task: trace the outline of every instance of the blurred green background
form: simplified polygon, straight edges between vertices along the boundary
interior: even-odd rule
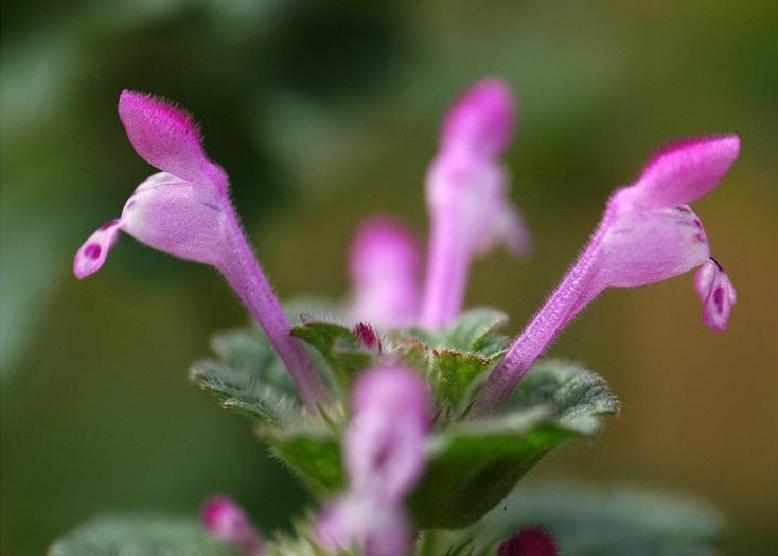
[[[734,131],[742,137],[742,155],[722,187],[695,206],[706,225],[716,255],[726,266],[740,294],[727,335],[713,335],[702,325],[690,275],[640,290],[609,291],[561,337],[550,353],[581,360],[605,376],[624,403],[623,413],[592,446],[581,442],[556,452],[535,474],[640,484],[692,493],[720,507],[730,522],[726,554],[778,554],[778,226],[778,38],[778,5],[775,1],[390,3],[223,0],[18,1],[2,4],[1,96],[1,231],[2,503],[1,519],[3,555],[40,556],[51,540],[97,512],[151,508],[194,513],[203,497],[215,492],[232,494],[266,531],[285,526],[306,500],[287,473],[269,459],[241,420],[225,413],[186,379],[189,363],[207,355],[210,333],[247,322],[242,308],[219,277],[208,268],[177,261],[123,238],[103,272],[79,284],[69,272],[73,252],[96,226],[117,215],[132,189],[153,171],[131,150],[116,114],[117,95],[126,87],[164,95],[189,108],[202,124],[209,153],[231,174],[234,197],[268,273],[281,295],[343,296],[347,289],[344,260],[349,237],[359,219],[376,211],[403,216],[424,233],[423,174],[435,148],[440,117],[459,91],[481,76],[501,75],[514,86],[522,106],[519,136],[506,160],[514,176],[513,197],[523,208],[537,241],[536,257],[525,265],[500,254],[475,265],[467,303],[506,307],[516,333],[556,282],[593,227],[611,189],[632,179],[657,144],[678,136]]]

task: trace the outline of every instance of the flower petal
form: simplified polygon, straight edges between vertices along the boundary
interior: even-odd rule
[[[121,93],[119,105],[119,114],[131,143],[138,154],[152,166],[186,180],[199,183],[210,181],[222,191],[227,192],[227,178],[223,170],[209,160],[203,149],[200,134],[192,117],[187,112],[151,95],[126,90]]]
[[[409,325],[417,316],[419,296],[418,285],[421,257],[417,240],[404,224],[391,218],[379,217],[368,219],[359,226],[350,252],[350,272],[353,284],[352,316],[357,320],[362,320],[379,327],[397,327]]]
[[[677,142],[656,154],[643,171],[637,183],[631,188],[636,200],[645,206],[666,207],[688,204],[703,197],[719,183],[739,154],[740,141],[737,135],[706,138]]]
[[[547,531],[540,527],[526,527],[517,532],[514,536],[504,542],[498,549],[497,556],[558,556],[559,550],[553,537]]]
[[[232,545],[242,556],[262,556],[265,552],[263,541],[255,530],[242,510],[230,499],[223,497],[214,497],[207,501],[201,512],[201,521],[203,526],[214,539]]]
[[[104,264],[107,258],[108,252],[117,240],[122,224],[120,220],[111,220],[106,223],[97,230],[91,234],[87,241],[80,247],[76,253],[73,264],[73,273],[79,279],[83,279],[98,271]]]
[[[419,478],[425,463],[424,444],[429,425],[426,387],[423,380],[410,370],[398,367],[385,367],[372,370],[361,377],[354,389],[352,403],[354,410],[354,418],[346,434],[346,449],[345,458],[353,491],[363,493],[372,498],[395,504],[401,501]]]
[[[601,242],[598,257],[597,282],[603,287],[635,287],[653,283],[682,274],[704,263],[709,256],[709,246],[700,219],[687,207],[683,207],[640,210],[628,206],[611,219]]]
[[[727,329],[728,321],[731,311],[737,300],[736,291],[725,271],[718,262],[711,258],[708,262],[699,269],[695,278],[695,289],[703,304],[703,322],[711,329],[721,333]]]
[[[496,156],[506,149],[511,139],[514,130],[515,110],[513,97],[510,88],[502,79],[490,78],[479,82],[464,94],[447,115],[442,127],[441,140],[441,150],[466,150],[488,156]]]
[[[180,258],[217,266],[229,253],[227,216],[225,207],[220,197],[166,172],[160,172],[151,176],[140,185],[126,203],[122,216],[123,230],[146,245]]]

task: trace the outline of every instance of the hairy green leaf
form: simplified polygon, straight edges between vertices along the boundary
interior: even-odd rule
[[[341,446],[338,437],[323,431],[304,431],[286,432],[277,434],[271,430],[267,433],[267,441],[274,455],[282,461],[296,474],[315,492],[321,495],[330,494],[345,487],[346,483],[341,460]]]
[[[225,546],[210,539],[195,518],[186,517],[152,516],[140,515],[98,517],[77,528],[53,544],[49,549],[48,556],[234,556],[234,552]]]
[[[447,403],[454,408],[458,407],[477,379],[496,364],[496,359],[486,357],[473,353],[444,350],[433,350],[429,362],[429,371],[436,395],[439,401]]]
[[[372,363],[374,357],[363,349],[359,341],[348,327],[336,323],[321,321],[306,321],[301,324],[292,328],[291,335],[304,341],[316,349],[328,364],[339,385],[344,389],[348,389],[351,383],[358,374]]]
[[[211,341],[212,349],[222,364],[231,369],[252,375],[262,382],[294,397],[297,395],[295,386],[282,361],[278,356],[262,332],[253,326],[244,328],[226,331],[215,334]]]
[[[452,324],[443,331],[440,336],[440,346],[448,349],[469,352],[480,352],[509,320],[507,315],[501,311],[489,308],[479,308],[466,311]]]
[[[429,449],[428,462],[424,477],[408,502],[418,527],[448,529],[461,528],[473,523],[491,509],[511,491],[519,479],[552,448],[571,436],[571,432],[546,424],[547,413],[543,407],[537,410],[498,419],[471,422],[431,438],[428,444]]]
[[[254,421],[270,427],[285,427],[297,422],[302,418],[302,409],[299,403],[287,395],[266,384],[253,372],[235,370],[224,366],[217,362],[208,360],[195,364],[191,371],[191,377],[201,388],[214,394],[222,407],[239,413]]]
[[[427,441],[427,464],[424,476],[410,498],[409,504],[415,523],[422,529],[448,529],[465,527],[475,522],[509,494],[519,480],[548,452],[565,440],[576,437],[594,435],[599,429],[601,416],[615,413],[618,409],[618,403],[601,378],[589,371],[569,364],[550,361],[538,365],[529,372],[512,402],[502,413],[488,418],[464,420],[433,433]],[[275,453],[319,493],[326,493],[342,488],[346,483],[340,459],[341,450],[337,434],[326,430],[315,433],[303,430],[268,431],[268,440]]]
[[[545,360],[534,365],[526,375],[507,404],[506,411],[521,410],[543,404],[548,405],[552,410],[555,421],[563,427],[587,436],[593,436],[598,432],[602,422],[599,417],[606,415],[617,415],[620,409],[620,404],[601,376],[576,364],[559,360]]]

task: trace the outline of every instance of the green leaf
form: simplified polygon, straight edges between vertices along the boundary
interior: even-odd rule
[[[573,434],[569,431],[547,424],[548,411],[542,408],[497,419],[469,422],[430,439],[428,461],[424,477],[410,499],[409,505],[416,524],[423,529],[431,528],[456,529],[470,525],[490,510],[511,491],[517,482],[551,449]]]
[[[409,500],[409,506],[416,524],[423,529],[446,529],[461,528],[472,524],[508,495],[518,481],[548,452],[567,439],[595,434],[600,428],[600,416],[617,412],[618,403],[601,378],[587,370],[565,363],[549,361],[532,368],[519,387],[520,391],[504,413],[489,418],[465,420],[432,434],[427,441],[427,463],[425,474]],[[269,430],[268,440],[275,454],[320,494],[342,489],[346,483],[341,463],[341,451],[338,433],[320,427],[314,431],[303,429]]]
[[[458,407],[476,380],[495,365],[500,357],[490,358],[473,353],[444,350],[433,350],[429,365],[429,370],[438,400],[447,403],[454,408]]]
[[[339,385],[346,391],[357,375],[371,364],[374,356],[363,349],[359,341],[348,327],[336,323],[321,321],[307,321],[292,328],[291,335],[304,341],[315,348],[321,355],[330,367]]]
[[[303,411],[299,403],[295,400],[274,388],[262,382],[258,376],[252,372],[234,370],[214,361],[209,360],[195,364],[191,371],[191,377],[201,388],[214,394],[222,407],[239,413],[254,421],[270,427],[282,427],[298,421],[302,418]]]
[[[554,419],[561,426],[585,436],[593,436],[598,433],[602,423],[601,416],[618,414],[620,407],[618,400],[609,388],[604,379],[597,374],[573,363],[559,360],[545,360],[534,365],[522,380],[506,407],[506,411],[521,410],[545,404],[552,408]]]
[[[188,517],[127,515],[98,517],[77,528],[53,544],[49,549],[48,556],[234,556],[234,552],[225,546],[210,539],[196,520]]]
[[[479,308],[466,311],[440,335],[440,345],[446,349],[470,352],[479,352],[484,346],[488,345],[498,330],[505,326],[509,319],[506,313],[490,308]]]
[[[510,493],[516,484],[545,454],[565,440],[578,436],[591,436],[599,432],[601,416],[618,413],[618,402],[599,376],[587,370],[567,363],[548,361],[533,367],[524,379],[504,413],[487,419],[463,421],[429,439],[428,464],[423,478],[410,500],[410,506],[417,523],[421,528],[460,528],[472,524]]]
[[[346,483],[341,460],[341,446],[338,438],[327,431],[298,430],[278,432],[268,431],[267,440],[273,454],[284,463],[297,475],[301,478],[306,485],[319,495],[331,494],[346,487]]]
[[[405,363],[426,372],[437,401],[443,405],[443,413],[447,417],[456,412],[478,380],[496,364],[503,355],[508,343],[508,339],[495,333],[509,320],[504,313],[487,308],[467,311],[453,324],[441,332],[433,333],[413,328],[390,335],[393,349],[402,355]]]
[[[211,341],[211,348],[225,367],[252,375],[262,382],[295,398],[297,394],[296,388],[284,364],[261,331],[252,326],[244,328],[226,331],[215,334]]]
[[[599,489],[573,484],[560,483],[520,487],[497,509],[489,514],[481,523],[465,533],[468,538],[477,537],[481,546],[495,545],[512,535],[517,529],[527,526],[541,526],[549,530],[558,541],[563,554],[568,556],[706,556],[714,554],[712,548],[721,535],[723,521],[718,514],[699,502],[677,496],[624,487]]]

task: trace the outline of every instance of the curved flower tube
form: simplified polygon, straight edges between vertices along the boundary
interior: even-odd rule
[[[108,252],[118,239],[119,231],[123,231],[146,245],[180,258],[211,265],[221,272],[264,330],[269,340],[283,360],[309,410],[315,412],[318,405],[326,400],[326,392],[312,362],[297,339],[289,336],[290,325],[259,263],[253,253],[229,197],[228,177],[223,169],[209,160],[203,149],[201,139],[195,123],[189,114],[156,98],[136,92],[123,91],[119,104],[119,114],[132,146],[145,161],[162,171],[149,177],[139,186],[125,204],[121,217],[110,221],[94,232],[76,253],[72,270],[77,278],[83,279],[98,271],[105,263]]]
[[[417,240],[401,221],[385,217],[375,217],[362,222],[357,230],[350,252],[350,271],[353,287],[351,313],[355,320],[368,322],[380,328],[394,328],[408,326],[414,322],[418,313],[418,276],[421,256]]]
[[[411,371],[400,367],[386,367],[370,370],[359,378],[352,395],[353,419],[345,435],[344,460],[350,483],[348,492],[325,509],[318,524],[318,535],[325,547],[333,550],[355,544],[363,546],[365,556],[401,556],[408,553],[412,542],[411,532],[403,511],[404,501],[421,476],[424,466],[424,445],[429,426],[426,386],[420,377]]]
[[[478,83],[463,96],[451,110],[444,121],[440,142],[440,152],[429,168],[426,181],[426,194],[430,220],[429,258],[420,324],[429,329],[441,328],[456,318],[462,306],[469,267],[474,257],[485,254],[501,242],[516,256],[527,256],[531,250],[531,238],[523,219],[508,197],[509,180],[506,170],[499,164],[498,157],[507,147],[513,133],[515,108],[510,88],[500,79],[487,79]]]
[[[524,374],[569,322],[607,287],[636,287],[664,280],[687,272],[696,267],[702,267],[696,280],[696,292],[704,300],[704,323],[716,331],[724,331],[736,294],[724,270],[711,256],[707,236],[700,220],[686,204],[703,197],[719,183],[739,154],[739,138],[735,135],[687,141],[675,144],[656,155],[634,184],[617,190],[609,200],[602,220],[583,252],[542,308],[512,345],[500,365],[493,371],[479,394],[476,411],[486,411],[506,401]]]

